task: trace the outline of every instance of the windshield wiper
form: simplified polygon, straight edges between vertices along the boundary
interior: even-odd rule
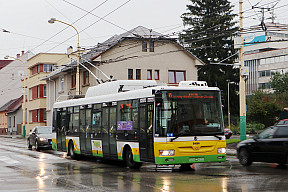
[[[222,140],[222,137],[216,135],[212,135],[215,137],[219,139],[220,140]]]
[[[181,136],[184,136],[186,134],[184,133],[180,133],[179,135],[171,139],[170,142],[174,142],[173,141]]]

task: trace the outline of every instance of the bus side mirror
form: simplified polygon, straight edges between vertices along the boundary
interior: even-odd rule
[[[155,100],[156,106],[161,106],[163,101],[162,97],[162,93],[156,92],[155,95]]]

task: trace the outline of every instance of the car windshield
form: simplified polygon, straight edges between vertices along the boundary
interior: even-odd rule
[[[52,132],[52,128],[50,127],[38,127],[37,130],[38,133],[41,134],[51,134]]]
[[[187,136],[202,135],[211,135],[224,134],[224,129],[220,96],[220,91],[163,91],[162,94],[163,101],[161,105],[157,105],[156,110],[156,134],[159,134],[159,136],[178,136],[183,135]]]

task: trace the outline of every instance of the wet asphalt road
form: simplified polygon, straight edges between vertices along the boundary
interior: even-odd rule
[[[65,153],[48,150],[37,152],[35,149],[31,150],[26,149],[26,142],[22,139],[0,138],[0,191],[30,192],[35,191],[119,191],[195,191],[199,192],[222,191],[222,192],[231,191],[288,191],[288,169],[278,169],[275,164],[254,163],[251,167],[247,168],[240,166],[235,156],[228,156],[226,163],[215,163],[195,164],[195,171],[180,171],[179,167],[171,168],[160,168],[156,169],[155,165],[147,163],[139,170],[131,170],[109,162],[101,162],[91,159],[73,160],[67,157]]]

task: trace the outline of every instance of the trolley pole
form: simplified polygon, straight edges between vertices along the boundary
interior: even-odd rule
[[[240,112],[240,140],[246,140],[246,107],[245,82],[245,77],[242,73],[243,68],[244,70],[244,63],[243,50],[244,46],[243,29],[243,10],[242,12],[243,6],[243,0],[239,0],[239,6],[240,24],[240,34],[241,40],[240,57],[240,61],[241,65],[240,70],[240,79],[239,86]]]

